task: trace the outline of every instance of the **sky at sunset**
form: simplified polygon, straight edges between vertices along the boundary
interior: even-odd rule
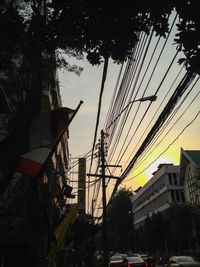
[[[63,106],[74,108],[77,106],[80,100],[84,101],[79,111],[70,126],[69,131],[70,136],[69,143],[69,147],[72,157],[77,157],[91,150],[94,134],[95,127],[99,93],[101,84],[102,66],[98,67],[92,66],[85,62],[83,63],[79,62],[80,65],[84,67],[83,73],[78,78],[75,74],[59,72],[61,92],[63,102]],[[169,145],[178,134],[183,127],[196,113],[199,107],[195,106],[186,115],[180,125],[178,125],[166,139],[148,158],[147,162],[143,162],[129,177],[137,176],[128,182],[124,182],[122,185],[136,189],[141,185],[144,185],[152,176],[152,174],[160,163],[173,163],[178,166],[180,159],[180,152],[181,148],[188,150],[193,150],[200,149],[200,117],[198,117],[194,123],[185,130],[185,131],[167,151],[157,159],[157,158]],[[99,133],[98,138],[100,138],[100,130],[102,129],[109,105],[119,70],[119,66],[116,66],[111,63],[110,69],[108,73],[103,100],[100,124],[99,127]],[[141,172],[143,169],[147,169],[138,176],[136,175]],[[149,167],[147,166],[152,162],[153,162]]]
[[[97,67],[89,65],[86,60],[83,62],[76,63],[85,68],[79,77],[72,73],[60,72],[59,73],[60,86],[63,105],[75,109],[81,99],[84,102],[70,126],[69,131],[70,136],[69,143],[70,152],[74,158],[91,150],[94,134],[97,113],[98,99],[100,89],[102,74],[102,66]],[[147,180],[151,178],[151,175],[156,169],[159,163],[170,162],[175,164],[179,164],[180,156],[180,148],[191,150],[200,149],[200,141],[199,137],[200,131],[200,118],[198,117],[194,123],[185,130],[185,131],[171,147],[143,173],[134,179],[136,187],[140,184],[144,184]],[[111,62],[108,72],[102,104],[101,120],[100,121],[98,139],[100,136],[100,131],[103,127],[104,122],[108,109],[116,81],[119,70],[119,66],[115,65]],[[182,129],[198,110],[197,100],[184,117],[184,121],[179,124],[162,144],[162,146],[155,150],[148,159],[149,163],[155,160],[158,156],[170,143],[179,133],[180,129]],[[135,175],[143,169],[147,167],[148,163],[142,164],[135,170]],[[134,188],[133,181],[127,182],[127,186],[132,185]]]
[[[170,120],[165,132],[161,135],[156,145],[141,159],[136,163],[133,170],[123,182],[122,186],[130,187],[134,190],[143,185],[152,177],[152,174],[160,163],[172,163],[176,165],[180,164],[180,152],[181,148],[188,150],[200,150],[200,116],[195,117],[199,111],[200,95],[197,94],[200,90],[200,82],[198,81],[191,92],[178,110],[176,116]],[[88,63],[86,59],[83,61],[77,61],[69,58],[69,62],[83,67],[83,71],[79,77],[72,73],[59,71],[59,77],[61,94],[63,105],[72,108],[76,108],[80,100],[84,102],[71,124],[69,128],[69,150],[72,157],[78,158],[92,149],[96,120],[97,116],[98,102],[102,77],[103,64],[99,66],[93,66]],[[100,121],[98,131],[97,141],[100,137],[100,131],[104,128],[104,124],[120,69],[120,65],[116,65],[110,59],[109,64],[102,102]],[[176,51],[173,40],[174,35],[172,35],[168,45],[164,51],[155,72],[151,83],[145,95],[146,96],[153,95],[161,80]],[[177,63],[178,59],[184,55],[179,54],[162,87],[157,96],[157,100],[153,103],[150,111],[153,112],[161,105],[164,93],[168,90],[178,72],[181,71],[181,66]],[[127,150],[121,163],[125,168],[132,158],[132,152],[136,152],[139,147],[135,145],[142,134],[142,132],[149,123],[150,117],[147,116],[141,125],[141,130],[137,132],[131,144],[127,148]],[[141,108],[141,113],[144,111],[148,104],[142,101]],[[119,167],[114,176],[120,176],[121,172]],[[161,111],[169,98],[167,95],[166,100],[161,107]],[[132,110],[135,111],[138,103],[134,103]],[[112,189],[113,183],[112,180],[109,185]],[[147,63],[148,57],[144,64],[144,70]],[[186,71],[183,70],[182,78]],[[183,98],[187,95],[184,93]],[[137,120],[133,124],[138,123]],[[174,123],[174,126],[170,129]]]

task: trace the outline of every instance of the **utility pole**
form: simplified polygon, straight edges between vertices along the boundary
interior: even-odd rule
[[[105,178],[106,180],[105,173],[105,158],[104,141],[104,132],[105,131],[101,130],[101,136],[100,149],[101,161],[102,179],[102,195],[103,213],[103,253],[104,267],[107,267],[108,265],[108,259],[107,242],[107,220],[106,197],[106,187]]]
[[[105,134],[103,130],[101,130],[101,135],[99,151],[99,162],[102,163],[98,166],[101,168],[101,174],[86,174],[89,176],[102,178],[102,209],[103,207],[102,214],[102,220],[103,218],[102,224],[102,228],[103,234],[102,238],[103,248],[103,263],[104,263],[103,267],[108,267],[108,258],[107,239],[107,210],[106,191],[106,182],[105,182],[107,178],[111,179],[115,179],[117,180],[121,178],[116,176],[110,175],[106,175],[106,168],[109,167],[121,167],[121,165],[109,165],[105,164],[105,144],[104,142],[105,138]],[[93,215],[94,215],[94,200],[92,200],[92,217],[95,218]]]

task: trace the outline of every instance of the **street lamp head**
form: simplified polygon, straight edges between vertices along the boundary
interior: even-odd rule
[[[136,100],[132,102],[138,101],[142,102],[147,101],[152,101],[150,102],[156,101],[157,97],[156,95],[150,95],[152,96],[143,97],[137,100]]]
[[[114,123],[121,115],[129,106],[129,105],[135,103],[133,102],[137,102],[140,101],[138,102],[150,101],[152,102],[156,100],[157,98],[157,96],[155,95],[150,95],[152,96],[142,97],[142,98],[130,101],[117,116],[106,129],[107,131]]]

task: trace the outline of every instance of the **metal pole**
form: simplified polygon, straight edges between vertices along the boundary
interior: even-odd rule
[[[108,265],[108,260],[107,243],[107,218],[106,201],[106,192],[105,175],[105,160],[104,143],[104,132],[102,129],[101,134],[101,161],[102,167],[101,165],[102,171],[102,196],[103,214],[103,253],[104,267],[107,267]]]

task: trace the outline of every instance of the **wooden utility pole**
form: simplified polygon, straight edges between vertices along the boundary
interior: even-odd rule
[[[102,209],[103,207],[102,214],[102,222],[103,228],[102,226],[103,236],[102,240],[103,246],[103,263],[104,263],[103,267],[108,267],[108,259],[107,240],[107,210],[106,191],[106,178],[113,179],[119,179],[121,178],[116,176],[110,175],[106,175],[106,168],[109,167],[122,167],[119,165],[106,165],[105,162],[105,145],[104,141],[105,137],[105,134],[103,130],[101,130],[100,149],[99,153],[100,161],[101,164],[99,166],[101,169],[101,174],[86,174],[89,176],[98,177],[102,179]],[[94,200],[92,200],[92,215],[93,217],[94,209]]]

